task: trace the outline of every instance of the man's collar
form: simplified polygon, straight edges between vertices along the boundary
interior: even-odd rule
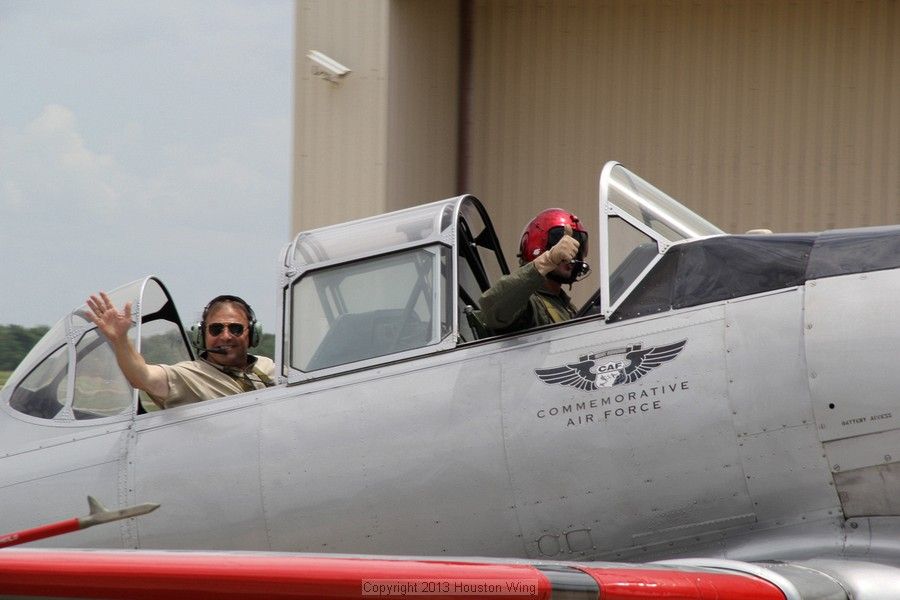
[[[220,365],[209,360],[206,352],[203,352],[198,359],[199,360],[211,366],[224,373],[229,374],[229,372],[247,373],[251,372],[257,361],[258,357],[249,353],[247,356],[247,366],[243,368],[233,367]]]

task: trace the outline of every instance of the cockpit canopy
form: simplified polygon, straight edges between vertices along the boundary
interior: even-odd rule
[[[476,197],[465,195],[395,212],[300,233],[281,255],[278,309],[284,320],[276,336],[276,359],[282,382],[299,383],[450,350],[492,335],[476,318],[480,295],[509,270],[487,212]],[[891,227],[790,235],[728,235],[616,162],[606,164],[600,177],[600,224],[589,262],[600,265],[600,287],[578,314],[583,319],[614,322],[801,285],[807,280],[849,273],[900,267],[900,227]],[[55,325],[21,363],[0,393],[2,409],[21,419],[73,424],[103,418],[129,418],[154,407],[132,389],[117,368],[115,358],[81,306]],[[150,362],[173,363],[194,357],[168,291],[155,277],[146,277],[110,293],[117,307],[132,301],[136,326],[131,329],[132,341]]]
[[[671,245],[680,242],[725,234],[722,230],[690,210],[670,196],[639,177],[618,163],[612,162],[604,167],[600,181],[600,236],[605,248],[600,257],[601,282],[600,297],[600,313],[610,315],[638,283],[647,270],[658,261]]]
[[[472,196],[463,196],[361,220],[300,233],[284,251],[281,307],[285,316],[281,345],[283,373],[290,381],[300,381],[451,348],[484,335],[472,315],[482,292],[508,270],[497,238],[483,205]],[[686,240],[719,235],[723,232],[618,164],[612,162],[604,169],[601,184],[600,262],[602,279],[601,294],[592,305],[594,313],[610,314],[671,245]]]
[[[153,408],[152,402],[138,403],[138,394],[121,373],[111,348],[89,319],[87,305],[82,305],[55,324],[23,360],[10,377],[1,396],[18,415],[58,422],[71,422],[118,416],[131,418],[136,406]],[[120,308],[130,301],[136,326],[130,330],[131,342],[151,362],[169,363],[192,359],[192,353],[182,330],[177,313],[167,290],[156,278],[147,277],[121,287],[109,293],[112,302]]]
[[[395,212],[300,233],[285,249],[280,261],[279,311],[283,318],[275,358],[287,383],[296,383],[442,351],[491,335],[476,318],[479,296],[509,270],[487,212],[476,197],[465,195]],[[672,246],[722,235],[720,230],[615,162],[603,169],[600,185],[600,225],[597,245],[602,286],[583,311],[583,315],[641,315],[622,303],[646,294],[640,285]],[[3,391],[7,406],[19,414],[42,419],[73,421],[134,414],[153,406],[142,402],[120,374],[110,349],[87,318],[84,305],[58,323],[23,362]],[[159,281],[149,276],[112,292],[112,301],[119,306],[133,301],[137,327],[131,329],[135,346],[152,362],[176,362],[194,357],[168,293]]]
[[[282,308],[285,316],[282,342],[283,370],[289,381],[300,381],[385,361],[405,358],[456,346],[459,340],[474,339],[464,312],[493,281],[508,270],[486,212],[476,197],[463,196],[348,223],[300,233],[284,252]]]

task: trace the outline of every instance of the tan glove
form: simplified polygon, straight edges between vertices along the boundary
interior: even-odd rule
[[[559,265],[572,260],[576,257],[580,246],[579,242],[572,235],[572,230],[570,226],[566,226],[563,237],[552,247],[540,255],[533,261],[537,270],[541,275],[545,276],[553,271]]]

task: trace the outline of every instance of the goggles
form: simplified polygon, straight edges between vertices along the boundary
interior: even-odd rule
[[[240,323],[213,323],[208,325],[207,326],[207,330],[211,336],[218,336],[222,334],[226,328],[232,336],[239,337],[245,332],[245,326]]]
[[[587,252],[588,235],[586,231],[573,230],[571,235],[579,244],[578,258],[584,257]],[[548,233],[548,243],[546,249],[550,249],[560,241],[565,234],[565,229],[562,225],[549,228]]]

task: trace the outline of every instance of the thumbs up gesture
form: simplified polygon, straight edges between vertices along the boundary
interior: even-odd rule
[[[541,275],[546,275],[552,271],[559,265],[573,260],[577,255],[580,245],[578,241],[572,235],[572,227],[567,225],[565,228],[563,237],[552,247],[534,260],[536,268]]]
[[[549,250],[551,261],[556,265],[570,261],[576,257],[580,246],[579,242],[572,236],[572,228],[566,224],[563,237]]]

